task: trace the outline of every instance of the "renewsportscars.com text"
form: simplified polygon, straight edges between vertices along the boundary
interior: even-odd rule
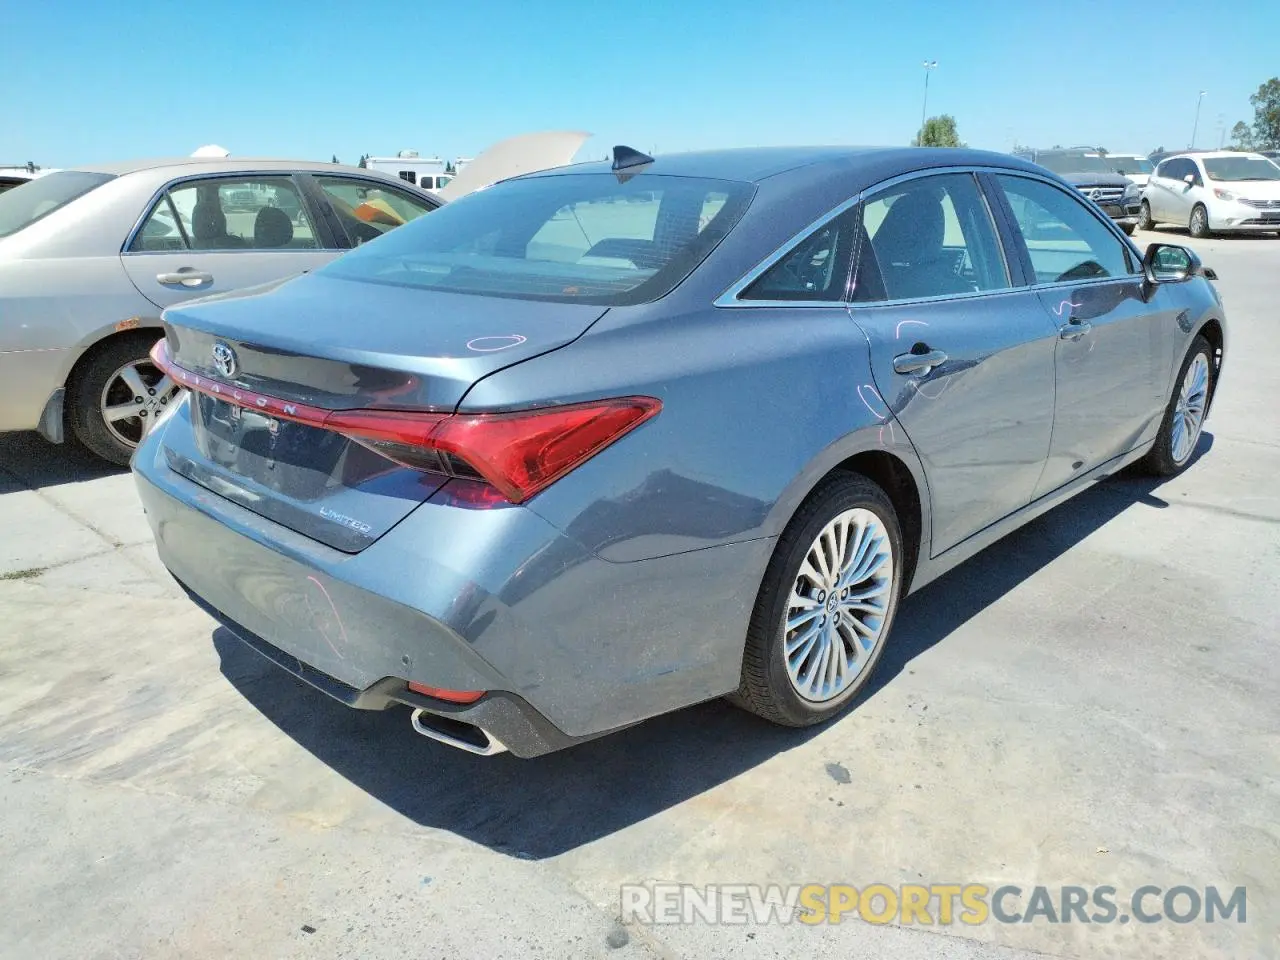
[[[877,924],[932,925],[1003,923],[1081,923],[1085,924],[1140,923],[1247,922],[1247,888],[1142,885],[1123,895],[1113,886],[1034,886],[966,884],[871,884],[861,887],[844,884],[770,885],[734,884],[698,885],[661,883],[624,885],[620,891],[622,921],[650,925],[681,924],[769,924],[774,923],[833,924],[855,919]]]

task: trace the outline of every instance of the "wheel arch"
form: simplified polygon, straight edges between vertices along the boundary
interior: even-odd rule
[[[866,428],[855,435],[855,442],[840,450],[827,450],[778,502],[776,528],[778,535],[823,482],[836,473],[857,473],[865,476],[883,489],[893,505],[901,526],[905,550],[903,594],[909,591],[922,554],[927,558],[930,526],[928,483],[923,468],[914,449],[905,438],[902,428],[892,421],[879,428]]]
[[[1206,418],[1211,410],[1218,386],[1225,355],[1225,334],[1221,321],[1215,317],[1210,317],[1196,330],[1196,336],[1204,337],[1209,343],[1212,349],[1213,374],[1209,399],[1205,413]]]
[[[81,339],[69,352],[61,382],[62,387],[70,387],[74,379],[82,370],[94,353],[110,343],[125,339],[135,338],[140,340],[147,336],[157,339],[164,333],[159,318],[131,317],[96,329]]]
[[[908,592],[917,567],[924,540],[924,501],[912,470],[903,459],[885,450],[868,450],[848,457],[826,474],[841,472],[861,474],[874,482],[886,493],[894,507],[901,529],[904,547],[902,595]]]

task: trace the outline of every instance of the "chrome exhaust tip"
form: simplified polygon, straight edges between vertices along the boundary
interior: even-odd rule
[[[411,716],[411,724],[414,730],[421,735],[452,747],[481,756],[490,756],[506,752],[508,748],[499,740],[487,731],[476,725],[431,714],[420,708],[415,708]]]

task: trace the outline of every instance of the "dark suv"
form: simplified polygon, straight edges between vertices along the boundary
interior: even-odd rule
[[[1138,224],[1141,198],[1141,188],[1125,176],[1117,172],[1104,153],[1086,148],[1071,149],[1035,150],[1019,151],[1017,155],[1043,166],[1060,176],[1097,204],[1127,235],[1131,235]]]

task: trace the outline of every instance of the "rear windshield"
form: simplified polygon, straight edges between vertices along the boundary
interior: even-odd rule
[[[72,171],[62,171],[48,174],[0,194],[0,237],[10,236],[115,177],[111,175]]]
[[[466,196],[354,250],[319,271],[330,276],[469,294],[603,305],[620,305],[650,301],[667,293],[699,264],[740,218],[753,192],[750,183],[682,177],[636,176],[621,182],[614,174],[567,174],[512,180]]]
[[[1272,180],[1280,180],[1280,167],[1263,157],[1239,157],[1207,158],[1202,161],[1209,179],[1219,181]]]

